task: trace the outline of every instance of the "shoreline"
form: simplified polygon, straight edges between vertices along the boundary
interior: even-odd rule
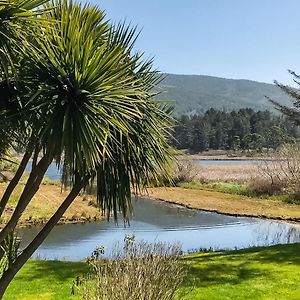
[[[59,220],[59,222],[54,226],[58,226],[70,224],[85,224],[92,223],[100,221],[104,219],[103,217],[94,217],[90,219],[86,218],[70,219],[65,219]],[[38,219],[34,219],[32,220],[24,220],[20,222],[16,228],[17,229],[24,228],[28,228],[37,226],[41,226],[45,225],[48,221],[49,220]],[[1,226],[4,224],[0,224],[0,229],[3,229],[4,226]]]
[[[213,191],[185,189],[176,187],[178,188],[153,188],[150,190],[148,195],[142,195],[141,198],[148,198],[157,201],[161,201],[182,206],[189,209],[195,209],[201,211],[214,213],[236,217],[247,217],[265,220],[271,220],[285,222],[295,224],[300,224],[300,205],[283,203],[279,201],[255,198]],[[183,200],[183,193],[185,193],[187,197]]]
[[[300,224],[300,205],[296,204],[290,204],[279,201],[268,199],[256,198],[233,194],[202,189],[194,189],[179,187],[159,187],[155,188],[150,188],[147,193],[137,196],[150,199],[154,201],[161,201],[182,206],[189,209],[195,209],[201,211],[215,213],[235,217],[247,217],[265,220],[271,220],[296,224]],[[58,223],[58,225],[71,224],[81,224],[95,222],[102,220],[106,217],[101,214],[98,208],[91,206],[88,201],[83,200],[80,196],[73,206],[73,211],[64,215]],[[43,226],[48,220],[48,216],[37,213],[35,219],[32,207],[18,223],[18,228],[37,226]],[[4,219],[0,224],[0,230],[6,224]],[[37,211],[41,212],[38,206]]]
[[[86,218],[82,217],[74,218],[61,218],[55,226],[59,226],[69,224],[85,224],[94,222],[98,222],[105,219],[105,217],[101,215],[99,216],[95,216]],[[24,228],[28,228],[37,226],[41,226],[45,225],[48,221],[48,219],[42,218],[33,218],[31,219],[21,219],[18,224],[16,228],[17,229]],[[1,223],[0,224],[0,230],[4,228],[5,226],[5,222]]]
[[[298,218],[292,218],[274,217],[263,215],[244,214],[234,213],[230,213],[224,212],[217,210],[212,209],[196,208],[186,204],[184,204],[170,200],[159,198],[148,196],[150,197],[143,196],[140,198],[146,199],[150,199],[154,201],[160,201],[168,203],[173,204],[179,205],[185,208],[199,211],[211,213],[215,213],[221,215],[236,217],[254,218],[264,220],[268,220],[272,221],[272,220],[276,221],[280,221],[285,223],[289,223],[295,225],[300,225],[300,217]]]
[[[193,161],[196,160],[200,160],[207,161],[205,160],[220,161],[227,161],[225,160],[232,161],[268,161],[273,160],[269,157],[259,156],[248,156],[250,157],[244,156],[238,156],[218,155],[211,155],[191,154],[181,154],[176,156],[179,160],[189,160]]]

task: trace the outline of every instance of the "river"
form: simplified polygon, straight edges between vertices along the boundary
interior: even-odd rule
[[[159,201],[147,199],[133,199],[134,215],[128,227],[121,222],[117,226],[113,221],[107,222],[106,220],[84,224],[68,224],[56,226],[47,239],[34,254],[35,258],[78,261],[88,256],[98,246],[104,246],[108,253],[115,242],[122,241],[127,234],[134,234],[137,240],[174,242],[179,242],[182,246],[183,251],[187,252],[203,248],[224,249],[230,249],[295,242],[299,240],[299,228],[290,224],[281,223],[273,221],[242,217],[234,217],[213,213],[209,213],[185,208],[181,206]],[[27,244],[39,230],[39,226],[21,229],[18,234],[23,237],[23,245]]]

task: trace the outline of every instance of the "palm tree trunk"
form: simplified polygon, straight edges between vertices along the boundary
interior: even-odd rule
[[[48,168],[52,160],[49,155],[46,154],[40,161],[36,167],[32,171],[23,191],[13,214],[8,222],[5,226],[0,233],[0,245],[8,235],[11,232],[15,229],[16,225],[20,218],[23,212],[26,208],[29,203],[38,190],[44,176],[44,175]]]
[[[0,280],[0,298],[1,300],[8,286],[14,277],[17,273],[42,243],[49,234],[53,228],[57,223],[67,209],[74,200],[79,193],[83,186],[81,181],[76,183],[76,184],[52,217],[49,220],[43,228],[34,239],[24,250],[18,257],[11,267],[5,272]]]
[[[33,151],[26,151],[24,155],[18,169],[6,189],[4,193],[0,202],[0,217],[1,217],[3,213],[9,199],[12,193],[19,182],[19,181],[25,170],[27,164],[31,156],[32,152]]]

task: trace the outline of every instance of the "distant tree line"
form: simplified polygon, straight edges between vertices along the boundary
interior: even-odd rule
[[[247,108],[229,112],[218,110],[211,108],[201,115],[183,115],[176,120],[174,138],[171,142],[177,149],[187,149],[193,152],[199,152],[211,149],[238,150],[253,150],[262,151],[263,148],[274,149],[284,143],[299,139],[300,135],[300,127],[295,125],[291,121],[284,116],[272,114],[270,111],[254,111],[253,109]]]

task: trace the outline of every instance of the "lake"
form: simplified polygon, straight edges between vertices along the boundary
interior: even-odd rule
[[[263,161],[259,160],[236,160],[232,159],[224,160],[211,160],[207,159],[209,160],[188,160],[188,161],[196,164],[213,165],[218,165],[216,164],[225,165],[230,165],[249,164],[257,164]],[[61,176],[61,172],[58,169],[55,163],[52,163],[49,167],[45,175],[49,178],[53,180],[60,180]],[[31,163],[29,162],[26,168],[26,171],[29,172],[31,171]]]
[[[56,226],[50,235],[33,256],[38,258],[76,261],[81,260],[90,255],[97,246],[104,246],[107,252],[113,245],[116,241],[122,241],[127,234],[134,234],[137,240],[176,242],[180,242],[184,252],[196,250],[201,248],[230,249],[294,242],[299,241],[299,227],[288,224],[273,221],[242,217],[234,217],[213,213],[209,213],[185,208],[181,206],[159,201],[147,199],[133,199],[134,215],[129,226],[125,227],[122,222],[117,226],[113,221],[109,222],[105,220],[98,222],[83,224],[69,224]],[[23,237],[23,245],[29,242],[35,234],[39,231],[40,227],[19,229],[19,235]]]
[[[260,160],[251,160],[235,159],[217,160],[212,160],[208,159],[204,160],[198,159],[200,160],[188,160],[191,162],[199,164],[212,165],[220,164],[224,165],[232,164],[230,165],[248,164],[258,164],[264,161]]]

